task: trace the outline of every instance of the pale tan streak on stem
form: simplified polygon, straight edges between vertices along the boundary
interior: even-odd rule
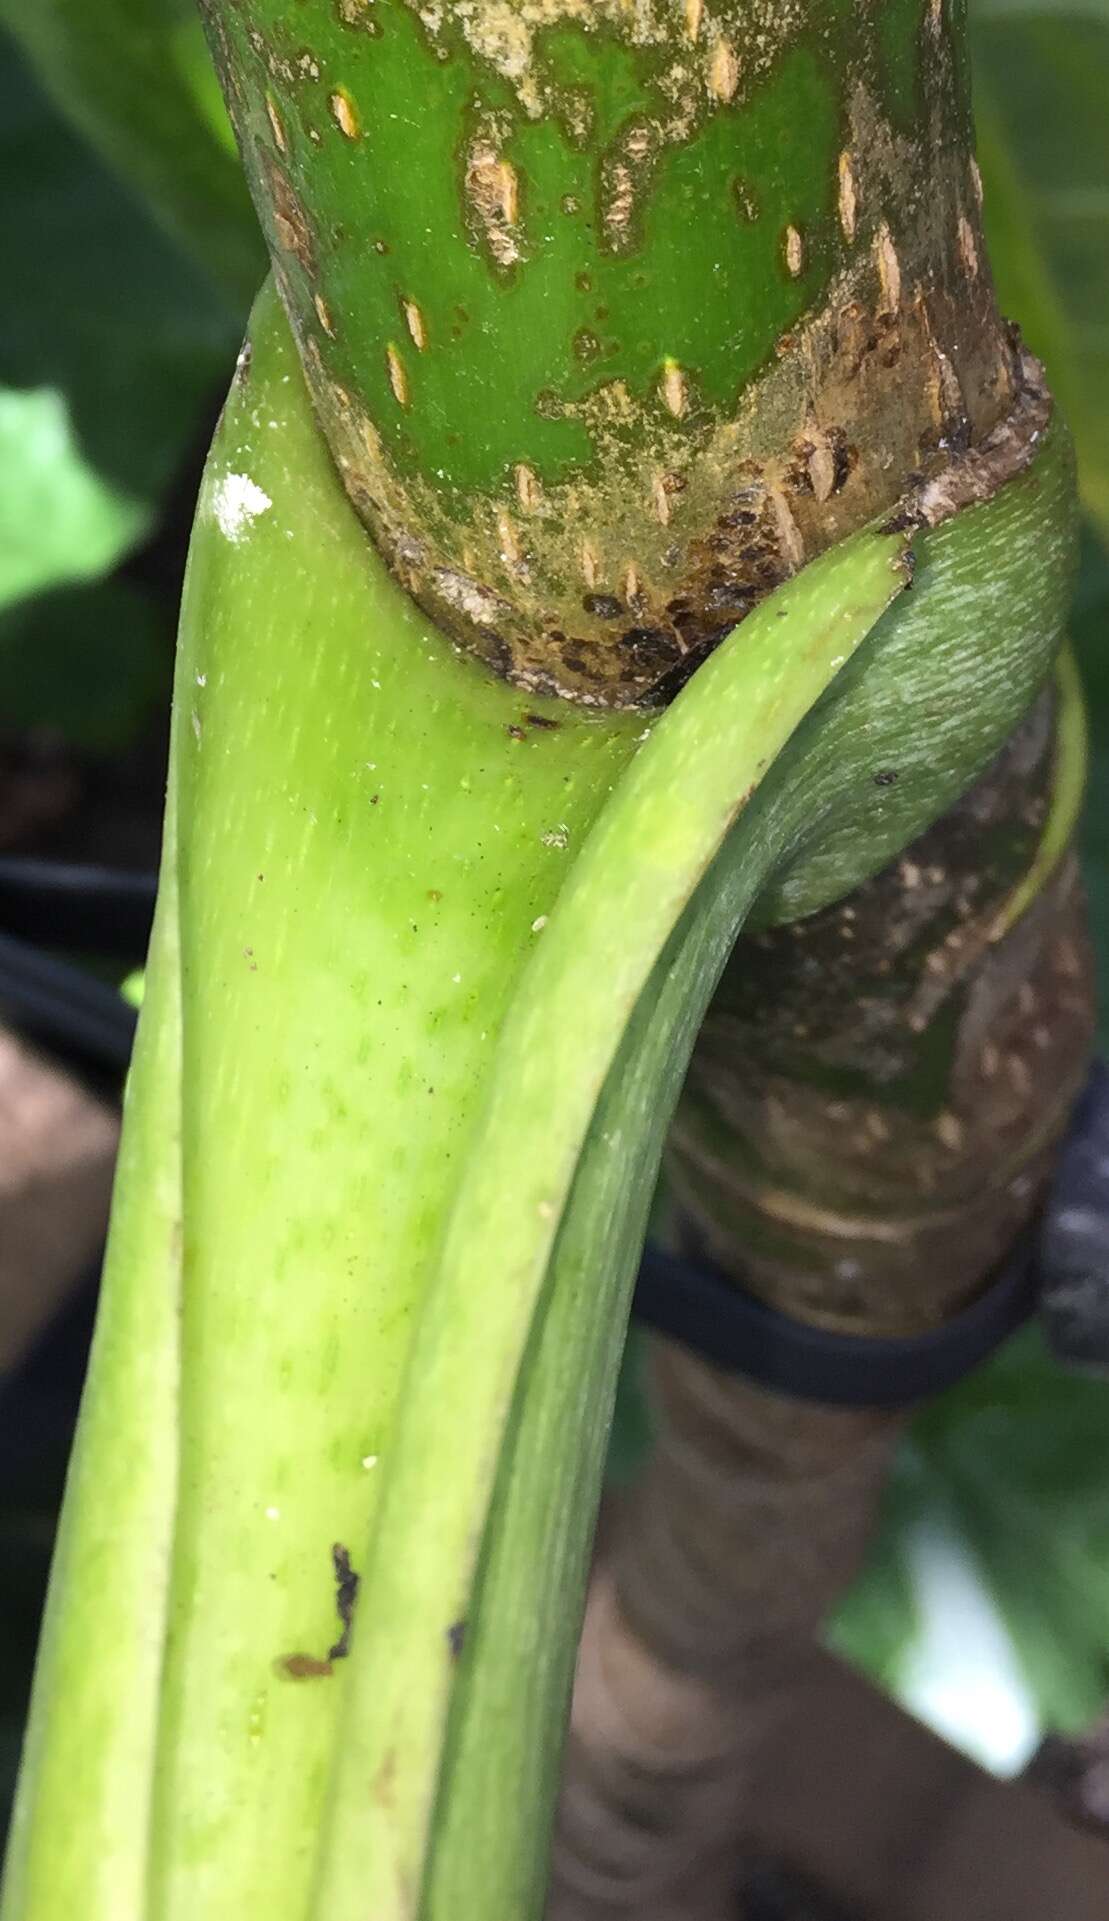
[[[858,197],[852,155],[845,149],[839,156],[838,169],[838,201],[840,225],[845,238],[850,242],[855,238]]]
[[[687,394],[685,377],[679,363],[669,358],[665,363],[663,375],[660,384],[661,396],[669,412],[676,418],[680,418],[685,412],[687,403]]]
[[[386,362],[390,384],[397,404],[403,408],[407,408],[410,401],[407,373],[397,349],[390,343],[386,349]]]
[[[412,340],[418,351],[425,352],[427,345],[427,335],[425,322],[421,309],[415,301],[405,299],[403,306],[405,321]]]
[[[888,223],[882,221],[875,236],[874,252],[883,301],[887,311],[894,313],[899,309],[901,297],[901,273],[900,262]]]
[[[330,94],[328,104],[334,122],[346,138],[353,140],[359,138],[360,130],[358,116],[353,100],[341,87]]]
[[[826,436],[819,428],[814,427],[808,432],[812,449],[806,463],[815,499],[821,504],[830,498],[835,485],[836,465],[833,452]]]
[[[973,230],[964,214],[960,214],[958,226],[959,250],[968,274],[972,278],[976,278],[979,271],[978,247]]]
[[[715,43],[709,62],[708,81],[710,91],[719,102],[726,105],[733,99],[738,89],[740,74],[739,60],[733,45],[722,35]]]
[[[267,94],[265,101],[266,110],[276,146],[281,154],[285,154],[287,150],[287,142],[283,124],[276,106],[271,96]]]
[[[533,470],[524,463],[519,463],[515,469],[515,481],[517,496],[521,506],[527,512],[534,512],[542,500],[540,484]]]
[[[533,513],[542,498],[538,481],[524,460],[515,471],[515,493],[525,513]]]

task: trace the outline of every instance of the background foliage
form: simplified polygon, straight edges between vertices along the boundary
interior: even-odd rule
[[[172,662],[173,626],[190,506],[202,457],[232,366],[261,252],[188,0],[107,0],[90,27],[74,0],[39,11],[29,0],[0,0],[0,127],[0,214],[7,268],[0,318],[0,746],[17,735],[60,741],[88,766],[128,748],[164,714]],[[832,1628],[834,1642],[940,1725],[999,1765],[1017,1765],[1044,1726],[1078,1727],[1101,1708],[1109,1685],[1109,1388],[1061,1373],[1032,1331],[915,1421],[890,1490],[884,1529],[868,1567]],[[1104,981],[1109,978],[1109,122],[1109,0],[971,0],[979,137],[992,258],[1004,305],[1042,356],[1077,437],[1086,532],[1073,629],[1090,696],[1093,757],[1084,851]],[[0,1697],[0,1770],[13,1766],[67,1432],[48,1422],[37,1447],[23,1443],[0,1485],[0,1638],[6,1646]],[[613,1465],[627,1467],[642,1421],[634,1342]],[[955,1607],[986,1699],[958,1680],[944,1623]]]

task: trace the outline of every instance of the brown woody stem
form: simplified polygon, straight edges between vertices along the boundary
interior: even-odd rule
[[[1082,889],[1069,851],[1015,922],[1006,910],[1038,852],[1057,769],[1051,696],[1044,697],[969,794],[890,867],[835,908],[741,942],[699,1041],[670,1147],[670,1180],[685,1220],[714,1261],[779,1310],[816,1325],[882,1335],[936,1327],[980,1291],[1037,1205],[1091,1046],[1091,974]],[[656,1921],[716,1921],[734,1913],[745,1800],[781,1679],[795,1668],[862,1555],[901,1415],[822,1408],[769,1393],[661,1341],[654,1351],[657,1450],[617,1527],[611,1557],[595,1581],[582,1646],[549,1921],[595,1921],[628,1914]]]

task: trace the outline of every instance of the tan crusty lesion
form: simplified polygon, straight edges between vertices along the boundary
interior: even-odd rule
[[[534,513],[541,503],[542,491],[537,477],[533,469],[526,462],[519,462],[514,469],[514,475],[517,498],[522,509],[527,513]]]
[[[685,412],[688,402],[688,394],[686,377],[679,363],[674,358],[667,358],[664,363],[663,372],[659,383],[661,399],[672,416],[680,419]]]
[[[900,259],[888,222],[882,219],[877,229],[874,241],[874,254],[884,310],[895,314],[900,305],[902,281]]]
[[[398,349],[392,342],[386,346],[386,366],[390,386],[398,406],[406,410],[410,403],[410,392],[407,371]]]
[[[718,102],[727,103],[733,100],[738,89],[740,77],[740,60],[734,44],[723,34],[716,39],[709,59],[707,79],[710,92]]]
[[[837,165],[838,183],[838,210],[840,225],[845,239],[850,243],[855,239],[858,207],[858,193],[853,156],[846,148],[840,153]]]
[[[513,266],[521,257],[520,212],[520,184],[518,172],[489,134],[481,133],[472,140],[466,154],[464,189],[471,225],[475,228],[495,265],[503,269]]]
[[[805,22],[805,9],[799,0],[405,0],[434,44],[446,51],[461,37],[472,56],[489,67],[512,88],[518,106],[530,120],[554,111],[566,116],[574,89],[558,84],[546,52],[550,29],[569,23],[593,31],[608,25],[618,29],[625,44],[648,55],[670,102],[675,137],[685,138],[707,113],[732,104],[743,87],[755,87]]]
[[[419,352],[424,352],[427,347],[427,328],[422,310],[416,301],[409,299],[402,299],[402,308],[406,326],[413,343]]]
[[[993,379],[972,375],[958,332],[966,317],[953,292],[919,282],[899,287],[896,311],[873,244],[837,279],[829,302],[791,335],[786,349],[727,417],[689,404],[688,374],[671,356],[642,395],[617,379],[560,408],[584,429],[595,452],[591,466],[554,482],[523,458],[507,469],[503,491],[469,501],[464,525],[449,519],[432,483],[397,471],[368,417],[347,393],[323,408],[347,488],[404,585],[458,643],[529,692],[561,694],[588,704],[624,707],[657,698],[775,586],[833,542],[897,503],[899,475],[916,469],[932,487],[913,508],[928,516],[941,507],[955,448],[992,449],[994,429],[1005,433],[1011,398],[1034,384],[1001,330],[982,336]],[[887,400],[891,365],[898,366],[902,402],[891,429]],[[965,490],[974,467],[960,466],[958,486]]]
[[[977,445],[949,458],[938,472],[925,479],[906,496],[899,515],[904,523],[935,528],[965,508],[988,501],[1005,484],[1029,467],[1050,421],[1053,404],[1042,365],[1026,348],[1019,352],[1019,385],[1012,408]]]
[[[331,116],[339,130],[347,139],[356,140],[360,135],[360,125],[358,113],[353,98],[345,88],[340,87],[333,90],[328,97],[328,105]]]
[[[453,638],[520,686],[603,706],[630,705],[659,698],[772,588],[825,547],[896,504],[901,474],[941,475],[952,450],[979,445],[1004,416],[1018,384],[1013,356],[993,307],[983,255],[976,275],[960,220],[977,246],[977,216],[964,156],[958,177],[941,182],[948,271],[932,273],[937,208],[913,215],[898,186],[912,174],[915,149],[885,124],[861,81],[848,89],[844,145],[830,156],[829,213],[849,244],[819,303],[781,338],[768,365],[730,408],[708,405],[684,356],[664,356],[639,386],[619,377],[550,401],[590,445],[590,458],[562,477],[542,471],[522,422],[518,457],[508,460],[500,483],[473,498],[444,501],[432,478],[398,468],[389,450],[396,414],[418,399],[419,355],[430,349],[423,309],[409,285],[397,286],[398,335],[382,346],[389,386],[378,427],[335,377],[350,378],[331,351],[326,274],[317,280],[310,233],[290,184],[267,140],[278,236],[323,302],[301,334],[310,377],[346,488],[404,585]],[[526,187],[511,144],[519,118],[503,109],[470,120],[458,174],[471,240],[500,274],[523,260]],[[599,168],[600,231],[610,251],[632,248],[655,166],[675,127],[661,114],[627,121]],[[743,112],[738,98],[753,82],[743,54],[735,104],[712,95],[705,78],[722,34],[742,50],[737,8],[668,0],[668,32],[696,80],[698,113]],[[797,280],[809,262],[809,238],[799,219],[766,235],[786,273]],[[561,11],[522,0],[510,9],[528,29]],[[640,17],[647,46],[658,11],[645,4]],[[894,368],[901,404],[891,422],[888,397]],[[471,25],[492,9],[473,0]],[[441,15],[461,19],[461,3]]]

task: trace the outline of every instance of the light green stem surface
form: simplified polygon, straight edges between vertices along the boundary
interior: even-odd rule
[[[478,1921],[526,1921],[537,1909],[562,1716],[626,1304],[664,1128],[705,1002],[745,913],[772,871],[807,904],[842,891],[948,804],[1001,742],[1050,667],[1069,558],[1067,448],[1059,433],[996,501],[920,541],[915,591],[899,600],[906,536],[868,532],[842,544],[777,591],[715,654],[661,718],[602,715],[520,695],[456,656],[391,582],[348,507],[320,444],[284,320],[266,294],[208,466],[183,613],[164,876],[102,1312],[54,1580],[2,1921]],[[362,1578],[349,1660],[328,1657],[339,1636],[332,1548],[339,1543]],[[906,748],[896,800],[874,800],[892,741]],[[973,678],[992,698],[966,711]]]

